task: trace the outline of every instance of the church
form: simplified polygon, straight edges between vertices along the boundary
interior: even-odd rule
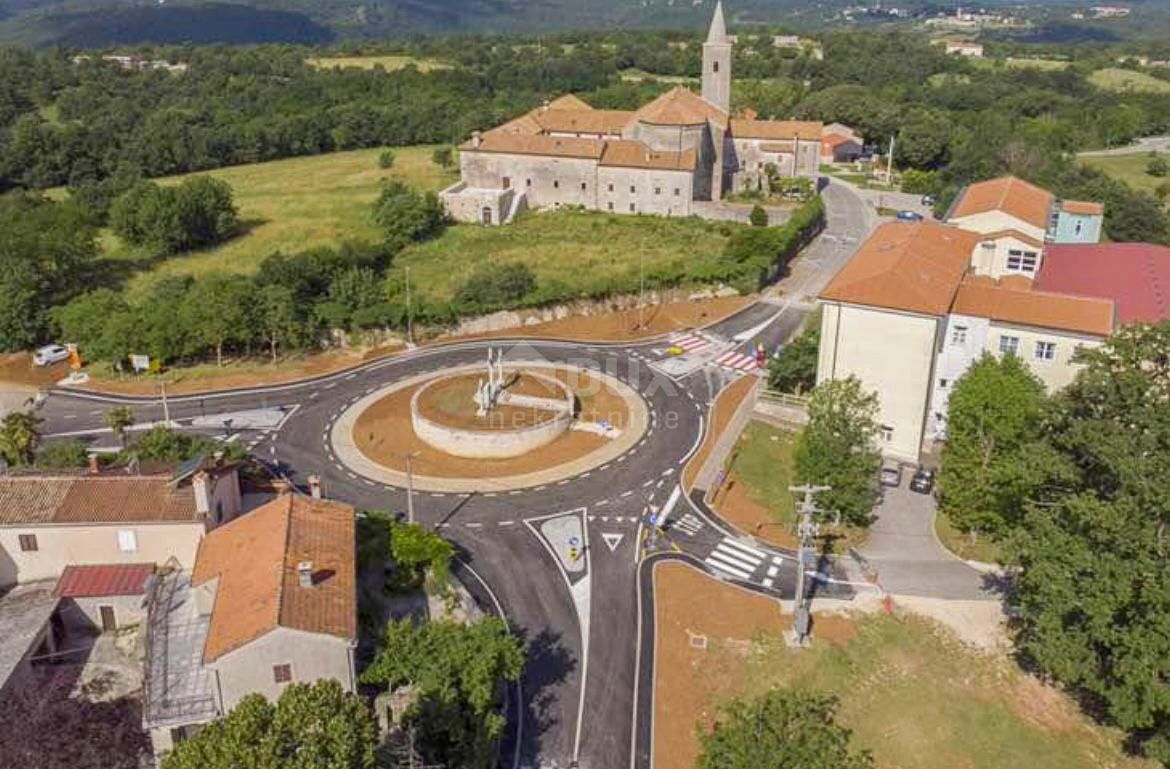
[[[703,215],[703,201],[717,201],[733,191],[759,189],[769,164],[782,176],[816,176],[821,155],[822,126],[821,122],[756,120],[752,115],[731,116],[732,48],[720,2],[716,7],[703,50],[701,96],[680,85],[634,111],[598,110],[574,95],[565,95],[494,129],[476,133],[459,148],[461,180],[439,194],[448,211],[456,220],[491,225],[508,223],[525,208],[555,209],[565,205],[619,213],[677,216]]]

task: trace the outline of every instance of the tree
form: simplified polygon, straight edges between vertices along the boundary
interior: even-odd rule
[[[32,462],[40,437],[39,431],[42,420],[29,412],[13,411],[0,420],[0,456],[11,465],[24,465]]]
[[[88,463],[89,454],[85,442],[78,439],[67,440],[54,442],[44,446],[36,452],[35,464],[39,467],[54,469],[85,467]]]
[[[278,346],[283,343],[287,346],[303,329],[303,322],[298,316],[296,305],[296,297],[292,289],[279,285],[271,284],[261,287],[257,292],[257,315],[265,340],[269,346],[273,364],[278,360]]]
[[[451,561],[454,556],[454,549],[451,544],[438,535],[417,524],[409,524],[392,521],[390,531],[390,554],[397,565],[412,576],[416,581],[423,576],[422,572],[429,571],[437,583],[444,584],[447,578]]]
[[[881,460],[880,453],[876,448],[878,400],[876,394],[864,392],[859,381],[851,376],[847,379],[825,381],[812,390],[808,407],[808,423],[798,439],[794,457],[797,482],[830,486],[831,490],[819,493],[818,501],[822,509],[852,525],[868,525],[872,508],[877,498],[877,476]]]
[[[1156,177],[1165,177],[1170,171],[1170,163],[1162,156],[1156,155],[1147,162],[1145,171],[1148,175]]]
[[[237,208],[234,203],[232,189],[227,182],[208,176],[195,176],[184,180],[176,189],[174,201],[183,238],[177,248],[178,252],[190,250],[220,243],[234,235],[239,224]]]
[[[389,170],[394,167],[396,156],[393,150],[389,149],[385,149],[380,153],[378,162],[380,169]]]
[[[62,338],[77,344],[82,355],[91,360],[120,360],[129,353],[130,338],[132,334],[120,321],[132,311],[121,293],[108,288],[100,288],[75,298],[67,304],[55,308],[52,314]]]
[[[239,276],[224,274],[211,274],[196,281],[186,295],[181,312],[184,325],[197,342],[215,350],[217,366],[223,366],[223,353],[226,346],[247,341],[250,333],[250,312],[252,304],[252,284]]]
[[[164,187],[149,181],[141,181],[117,198],[110,207],[109,219],[112,229],[129,244],[148,248],[157,254],[172,254],[217,244],[234,234],[238,226],[238,213],[233,200],[231,187],[224,181],[206,176],[196,176],[187,179],[175,187]]]
[[[525,263],[513,263],[500,266],[491,263],[481,265],[466,279],[456,292],[455,303],[470,310],[483,312],[513,307],[536,288],[536,279],[530,268]]]
[[[1070,475],[1037,483],[1026,501],[1020,525],[1010,543],[1020,570],[1012,597],[1017,618],[1017,647],[1027,664],[1079,694],[1093,714],[1130,732],[1133,745],[1170,766],[1170,699],[1165,685],[1170,675],[1170,567],[1170,410],[1165,407],[1170,387],[1170,322],[1153,326],[1126,326],[1100,347],[1079,353],[1084,366],[1073,383],[1055,396],[1044,439],[1066,462]]]
[[[105,422],[119,440],[124,448],[126,447],[126,430],[135,423],[135,415],[133,409],[127,406],[122,406],[113,408],[105,412],[104,417]]]
[[[449,147],[441,147],[434,150],[432,154],[432,162],[445,170],[454,165],[454,159],[453,150]]]
[[[437,236],[447,224],[447,217],[436,195],[430,192],[424,193],[413,190],[397,180],[385,184],[374,206],[374,219],[383,228],[386,245],[396,250],[414,242],[419,242]]]
[[[193,737],[178,744],[162,761],[161,769],[236,769],[241,766],[256,769],[370,769],[375,765],[376,726],[368,707],[358,694],[344,692],[336,680],[328,679],[311,684],[293,683],[284,690],[274,705],[259,693],[245,696],[228,715],[209,724]]]
[[[449,621],[432,621],[419,625],[408,619],[389,623],[373,661],[360,678],[364,683],[386,685],[392,690],[401,686],[416,686],[419,692],[419,699],[406,718],[419,729],[421,751],[428,761],[471,769],[487,769],[495,764],[494,742],[503,734],[506,719],[497,711],[502,684],[518,680],[525,659],[522,643],[509,633],[503,621],[495,618],[487,618],[470,624],[459,624]]]
[[[722,708],[720,717],[711,731],[701,736],[701,752],[697,765],[699,769],[865,769],[873,765],[870,753],[850,750],[851,731],[836,722],[837,698],[798,689],[774,689],[752,700],[734,700]]]
[[[140,460],[175,463],[193,459],[201,455],[209,455],[218,451],[225,451],[226,456],[233,459],[243,459],[248,455],[247,449],[238,443],[223,444],[205,436],[183,432],[159,425],[139,434],[130,446],[122,452],[122,459],[126,460],[133,456]]]
[[[820,335],[819,314],[799,336],[782,347],[768,363],[768,385],[771,390],[787,393],[797,393],[809,390],[815,386],[818,360]]]
[[[947,442],[943,451],[938,486],[940,508],[958,529],[969,532],[984,532],[996,537],[1004,535],[1016,521],[1021,510],[1022,496],[1030,492],[1033,482],[1030,470],[1039,466],[1039,457],[1048,455],[1038,440],[1048,405],[1044,385],[1016,355],[1008,354],[998,358],[985,354],[958,379],[948,400]]]
[[[751,225],[757,227],[767,227],[769,222],[768,215],[765,209],[759,205],[754,205],[750,213],[749,220]]]

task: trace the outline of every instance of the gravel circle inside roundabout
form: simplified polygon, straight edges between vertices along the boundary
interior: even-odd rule
[[[587,472],[624,454],[642,438],[649,424],[649,411],[644,400],[634,389],[610,374],[570,365],[541,362],[507,362],[506,369],[518,394],[537,396],[568,392],[576,399],[574,425],[538,447],[507,458],[460,457],[438,448],[415,431],[419,415],[442,427],[485,436],[496,430],[539,430],[551,417],[538,409],[502,408],[485,417],[476,417],[472,399],[483,365],[466,365],[418,375],[385,386],[354,402],[338,416],[328,436],[339,462],[353,472],[375,482],[406,488],[406,456],[413,455],[413,483],[416,490],[454,493],[506,491],[552,483]],[[608,424],[615,430],[608,436],[588,427]]]

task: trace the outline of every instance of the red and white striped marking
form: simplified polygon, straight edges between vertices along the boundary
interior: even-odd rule
[[[670,339],[671,345],[682,349],[684,354],[698,351],[706,348],[710,346],[710,342],[702,337],[692,334],[689,334]]]
[[[719,357],[715,362],[718,366],[736,371],[751,372],[758,370],[759,366],[754,356],[743,354],[733,350]]]

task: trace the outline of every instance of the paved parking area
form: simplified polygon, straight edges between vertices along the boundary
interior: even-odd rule
[[[904,472],[901,486],[897,488],[884,488],[885,494],[873,512],[877,518],[871,529],[870,540],[860,551],[877,571],[879,583],[888,593],[895,594],[961,600],[998,600],[999,594],[985,576],[940,546],[934,531],[935,502],[933,496],[911,492],[908,487],[910,473]]]

